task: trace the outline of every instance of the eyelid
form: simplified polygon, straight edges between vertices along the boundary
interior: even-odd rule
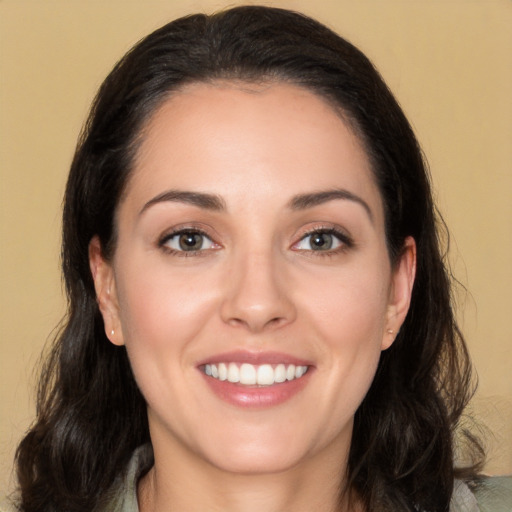
[[[345,230],[338,226],[330,224],[322,224],[318,225],[314,225],[310,227],[306,227],[298,236],[297,241],[292,244],[291,248],[300,251],[315,253],[319,255],[327,255],[343,251],[354,247],[355,243],[351,235],[348,234]],[[341,244],[340,246],[330,250],[320,251],[315,251],[311,249],[296,249],[297,245],[301,243],[304,239],[318,233],[327,234],[331,234],[337,238]]]
[[[209,252],[222,248],[222,245],[215,240],[219,237],[211,234],[212,229],[206,229],[196,224],[181,224],[166,230],[163,234],[158,237],[156,245],[160,248],[168,252],[176,254],[180,256],[205,255]],[[291,245],[291,249],[297,251],[313,253],[317,255],[331,255],[354,247],[355,243],[351,235],[344,229],[337,225],[326,223],[304,226],[294,238],[296,241]],[[166,245],[170,239],[185,233],[194,233],[203,236],[209,240],[213,246],[205,249],[192,250],[188,251],[175,249]],[[300,249],[296,246],[301,243],[304,239],[317,233],[330,234],[336,237],[341,245],[332,249],[321,251],[316,251],[312,249]]]
[[[161,249],[169,253],[181,256],[204,255],[209,252],[221,248],[221,246],[215,239],[216,237],[211,235],[206,229],[192,224],[181,224],[183,225],[176,226],[166,231],[158,237],[156,245]],[[166,244],[173,238],[185,233],[191,233],[200,235],[208,239],[212,243],[213,247],[202,249],[186,251],[172,248]]]
[[[217,240],[219,236],[215,229],[208,224],[202,222],[194,221],[188,222],[181,222],[168,227],[165,229],[161,230],[161,234],[158,237],[158,243],[163,240],[170,237],[174,236],[177,234],[185,232],[192,232],[199,233],[213,240]]]

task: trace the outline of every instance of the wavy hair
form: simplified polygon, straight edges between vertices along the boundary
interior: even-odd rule
[[[250,6],[234,8],[212,15],[192,15],[173,21],[143,39],[119,61],[101,86],[80,137],[68,179],[63,210],[62,264],[69,310],[41,374],[35,422],[18,447],[17,462],[21,511],[28,512],[47,510],[76,512],[93,510],[126,467],[134,448],[150,441],[145,402],[135,382],[124,347],[113,346],[106,338],[88,262],[88,244],[97,234],[107,260],[116,248],[115,212],[128,181],[145,124],[170,94],[189,83],[235,80],[254,82],[287,82],[303,87],[326,99],[345,118],[364,145],[383,200],[388,251],[392,264],[398,260],[405,238],[412,235],[417,245],[417,274],[409,313],[393,346],[382,354],[375,379],[356,415],[348,468],[349,484],[370,511],[448,511],[454,477],[472,473],[454,469],[454,434],[472,391],[471,368],[465,343],[453,317],[450,275],[444,263],[439,233],[444,227],[433,205],[427,169],[418,142],[403,112],[371,62],[357,48],[321,24],[301,14],[276,8]],[[481,447],[469,436],[470,452],[481,456]]]

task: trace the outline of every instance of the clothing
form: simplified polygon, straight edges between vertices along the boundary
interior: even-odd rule
[[[134,453],[131,459],[124,478],[116,485],[114,485],[114,492],[106,501],[106,503],[99,512],[139,512],[137,497],[137,483],[139,479],[151,466],[153,462],[153,455],[151,445],[145,445],[138,448]]]
[[[466,484],[459,480],[455,482],[450,512],[512,512],[512,476],[510,477],[496,477],[483,479],[479,489],[473,493]],[[108,507],[104,507],[105,512],[139,512],[136,491],[136,484],[141,474],[147,471],[152,462],[152,454],[150,446],[142,446],[134,453],[124,480],[117,492],[108,503]]]
[[[495,477],[483,479],[476,492],[472,492],[468,486],[460,480],[455,482],[450,512],[512,512],[512,476],[507,477]],[[139,512],[136,490],[138,480],[151,466],[153,462],[152,450],[148,444],[137,449],[134,453],[125,474],[113,487],[112,493],[108,496],[99,512]],[[0,512],[13,512],[12,508],[0,506]]]

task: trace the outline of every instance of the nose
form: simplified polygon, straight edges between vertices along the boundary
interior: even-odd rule
[[[288,283],[283,269],[272,255],[246,253],[239,256],[230,268],[227,285],[227,289],[221,307],[221,314],[222,320],[232,326],[244,328],[253,333],[279,328],[294,321],[296,316],[296,310],[291,297],[290,281]]]

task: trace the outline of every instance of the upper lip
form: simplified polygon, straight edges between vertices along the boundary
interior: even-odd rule
[[[284,353],[270,351],[272,352],[255,352],[243,351],[237,350],[213,355],[198,362],[197,366],[201,366],[207,364],[230,363],[230,362],[244,364],[242,363],[247,363],[255,365],[272,364],[293,364],[297,366],[312,366],[311,361]]]

